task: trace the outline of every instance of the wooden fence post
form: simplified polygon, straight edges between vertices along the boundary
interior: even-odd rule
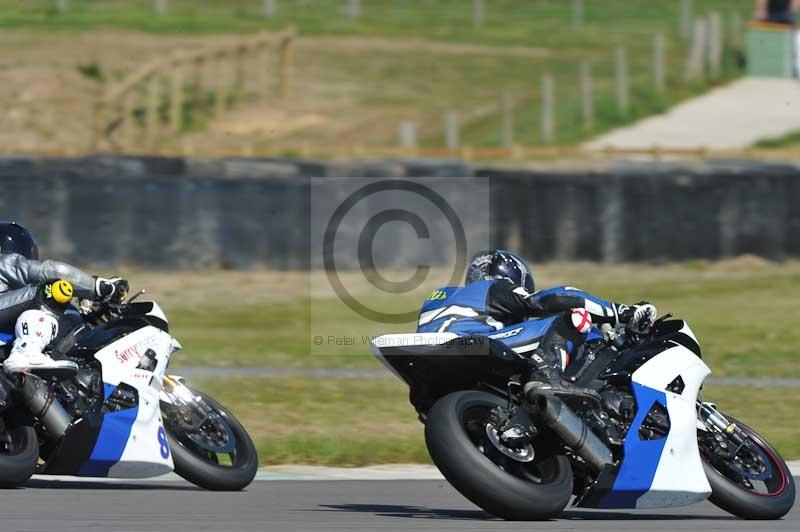
[[[101,148],[103,138],[107,121],[107,103],[104,97],[102,97],[96,101],[95,100],[93,111],[93,122],[91,143],[91,149],[98,152]]]
[[[654,88],[657,93],[663,93],[666,88],[666,49],[665,38],[662,33],[655,33],[653,40],[653,72]]]
[[[182,124],[183,100],[183,64],[179,63],[174,65],[171,72],[170,87],[170,126],[173,133],[180,132]]]
[[[271,69],[272,51],[272,47],[268,44],[262,44],[257,51],[256,66],[256,78],[258,99],[262,103],[267,102],[270,92],[270,82],[269,73]]]
[[[145,113],[145,147],[150,148],[155,145],[159,120],[159,82],[158,73],[153,73],[147,82],[147,91]]]
[[[742,50],[742,20],[741,16],[738,12],[734,12],[731,17],[730,44],[731,47],[736,50]]]
[[[574,30],[580,30],[583,24],[583,17],[584,13],[582,0],[572,0],[572,24]]]
[[[167,8],[167,0],[154,0],[154,4],[153,6],[154,12],[157,16],[161,16],[166,12]]]
[[[679,31],[682,38],[687,39],[691,37],[693,29],[692,25],[693,13],[692,0],[681,0],[680,16]]]
[[[541,86],[541,134],[542,142],[546,144],[553,143],[555,135],[555,90],[553,77],[549,74],[542,75]]]
[[[411,121],[404,121],[400,123],[398,132],[399,136],[399,143],[402,148],[416,148],[417,144],[416,133],[416,123]]]
[[[448,111],[444,115],[445,144],[448,150],[455,151],[459,149],[460,145],[460,127],[458,113],[454,111]]]
[[[246,79],[247,77],[245,57],[249,50],[249,44],[244,43],[234,50],[234,69],[233,92],[234,98],[238,101],[246,98]]]
[[[130,90],[122,96],[121,117],[122,120],[120,128],[120,143],[123,151],[130,151],[135,143],[135,135],[136,125],[134,113],[136,92]]]
[[[291,80],[294,60],[293,37],[289,36],[281,43],[280,54],[280,93],[281,97],[288,97],[291,86]]]
[[[627,115],[629,108],[629,89],[627,61],[625,48],[619,45],[615,50],[615,89],[617,105],[618,109],[622,115]]]
[[[226,68],[225,57],[224,52],[220,51],[214,59],[216,62],[216,76],[214,106],[214,113],[217,118],[221,116],[225,111],[227,107],[228,91],[228,68]]]
[[[591,64],[587,61],[583,61],[580,65],[579,75],[580,79],[579,83],[580,87],[582,119],[584,131],[589,132],[593,130],[594,126],[594,113],[593,86],[591,74]]]
[[[483,25],[485,13],[485,4],[484,0],[473,0],[472,18],[474,27],[479,27]]]
[[[206,103],[208,86],[206,72],[208,68],[207,63],[207,58],[199,54],[193,61],[193,80],[191,92],[191,111],[190,120],[193,124],[196,115],[203,111]]]
[[[503,92],[500,96],[501,124],[501,144],[503,147],[510,148],[514,145],[514,141],[513,104],[511,94]]]
[[[352,20],[359,18],[361,15],[361,5],[360,0],[348,0],[345,9],[347,17]]]
[[[721,15],[717,12],[711,12],[707,17],[707,33],[708,35],[707,48],[709,71],[710,77],[717,78],[721,75],[721,68],[723,47],[722,22]]]
[[[262,12],[264,17],[270,18],[274,17],[277,11],[277,0],[263,0],[263,5]]]
[[[706,53],[705,55],[706,35],[706,21],[702,18],[697,18],[694,23],[691,45],[684,76],[686,81],[696,81],[702,79],[704,76]]]

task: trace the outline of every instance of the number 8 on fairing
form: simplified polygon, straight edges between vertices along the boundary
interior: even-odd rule
[[[163,459],[168,459],[170,452],[165,430],[163,426],[160,426],[157,435],[160,448],[160,453]]]

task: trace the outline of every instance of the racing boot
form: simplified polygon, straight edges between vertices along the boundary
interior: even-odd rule
[[[76,374],[79,368],[75,362],[64,360],[55,360],[43,351],[58,334],[58,322],[52,315],[41,310],[27,310],[21,314],[17,320],[15,328],[15,339],[9,356],[3,363],[3,369],[10,375],[28,372],[43,376],[50,376],[67,377]]]
[[[523,390],[526,398],[533,403],[537,395],[554,395],[563,398],[582,398],[600,402],[600,395],[594,390],[577,386],[570,382],[563,379],[560,361],[562,348],[552,345],[549,357],[545,349],[535,349],[532,355],[531,362],[533,369]],[[558,353],[558,362],[553,361],[555,353]]]

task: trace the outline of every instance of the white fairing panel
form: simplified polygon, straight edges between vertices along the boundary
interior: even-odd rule
[[[120,384],[125,384],[137,390],[139,401],[138,408],[127,409],[105,415],[102,428],[89,462],[81,470],[81,475],[140,478],[160,475],[173,470],[173,463],[160,412],[159,397],[165,370],[176,343],[169,334],[153,326],[146,326],[127,335],[98,351],[95,356],[102,364],[102,374],[106,399]],[[142,357],[154,355],[156,363],[155,369],[151,371],[137,368]]]
[[[712,492],[704,472],[697,443],[696,424],[696,400],[700,387],[710,371],[707,365],[691,351],[681,346],[672,348],[654,358],[633,374],[633,380],[643,385],[662,390],[679,374],[686,386],[680,395],[665,391],[671,425],[650,490],[637,500],[637,508],[688,505],[705,499]],[[693,337],[690,329],[686,326],[688,333]]]

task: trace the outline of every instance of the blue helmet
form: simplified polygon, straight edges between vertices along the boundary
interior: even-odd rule
[[[0,221],[0,254],[19,254],[29,259],[39,260],[39,256],[37,243],[31,232],[23,226],[14,222]]]
[[[509,251],[496,249],[482,251],[473,256],[469,264],[466,275],[465,284],[469,284],[478,280],[491,279],[506,279],[515,284],[523,287],[532,294],[535,290],[535,284],[533,274],[526,262],[517,255]]]

